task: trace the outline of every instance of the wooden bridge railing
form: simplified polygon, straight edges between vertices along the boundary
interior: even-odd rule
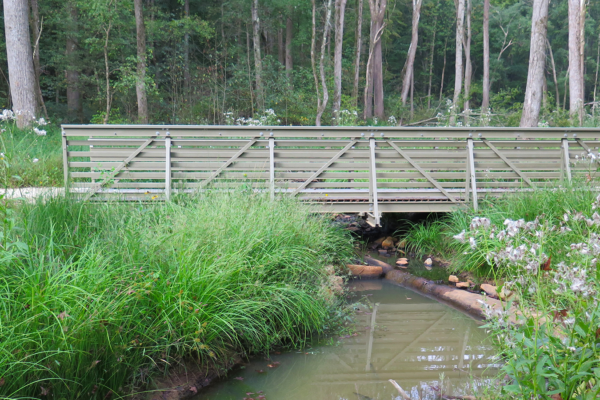
[[[321,204],[322,211],[367,213],[378,223],[382,212],[448,211],[462,204],[477,207],[477,200],[483,195],[497,195],[504,192],[553,185],[577,175],[594,174],[598,168],[595,162],[600,144],[600,128],[446,128],[356,127],[278,127],[95,125],[62,125],[65,181],[71,191],[82,194],[84,198],[101,200],[118,194],[122,200],[168,200],[174,191],[195,191],[207,188],[230,189],[243,187],[270,192],[271,196],[288,195]]]

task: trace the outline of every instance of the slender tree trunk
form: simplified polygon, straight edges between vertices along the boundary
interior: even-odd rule
[[[428,102],[427,108],[430,109],[431,105],[431,91],[432,87],[433,67],[433,63],[435,51],[435,41],[437,30],[437,19],[438,17],[437,14],[435,16],[433,32],[433,36],[431,44],[430,53],[429,75],[427,103]]]
[[[384,102],[383,79],[383,61],[381,37],[385,26],[384,19],[387,2],[387,0],[369,0],[372,21],[375,32],[372,60],[372,66],[373,70],[372,74],[373,80],[374,104],[374,115],[379,118],[385,118]]]
[[[569,73],[570,71],[568,67],[567,70],[565,74],[564,86],[563,95],[564,93],[563,102],[563,111],[566,111],[567,104],[567,95],[568,91],[567,91],[569,80]]]
[[[598,37],[597,52],[596,69],[594,81],[593,102],[593,111],[594,117],[598,105],[597,104],[597,91],[598,75],[600,64],[600,33]]]
[[[283,30],[282,28],[278,28],[278,60],[280,64],[285,65],[285,52],[283,34]]]
[[[363,0],[357,0],[357,17],[356,40],[356,47],[354,67],[354,82],[352,96],[354,100],[354,106],[357,107],[358,103],[359,80],[360,72],[360,64],[362,41],[362,33],[363,11]]]
[[[412,20],[412,36],[407,58],[406,68],[403,80],[401,94],[401,100],[403,105],[405,105],[407,100],[409,89],[411,87],[412,77],[414,73],[414,63],[418,42],[418,32],[421,4],[422,6],[422,0],[412,0],[413,9]]]
[[[543,82],[543,77],[545,66],[545,51],[547,28],[548,12],[549,0],[533,0],[533,6],[529,64],[526,90],[522,116],[520,124],[521,127],[537,127],[542,98]]]
[[[366,71],[365,87],[364,92],[364,118],[365,120],[373,116],[373,76],[372,59],[374,48],[374,42],[375,35],[374,24],[371,20],[370,25],[370,33],[369,52],[367,60]]]
[[[447,60],[447,46],[448,38],[446,38],[445,43],[443,57],[443,67],[442,72],[440,85],[440,89],[439,102],[441,103],[443,95],[444,82],[445,72]]]
[[[569,23],[568,36],[569,58],[569,87],[570,113],[572,118],[577,120],[580,126],[583,122],[583,96],[581,47],[581,10],[582,12],[581,0],[568,0],[568,15]]]
[[[336,0],[335,5],[335,36],[334,59],[334,89],[333,110],[336,126],[339,117],[339,113],[341,106],[342,78],[342,62],[343,38],[344,22],[346,2],[348,0]]]
[[[465,125],[469,126],[470,122],[470,95],[472,76],[471,49],[471,39],[472,35],[471,22],[472,4],[471,0],[466,0],[467,4],[466,11],[466,18],[467,28],[466,33],[465,54],[465,67],[464,90],[464,99]]]
[[[261,110],[264,109],[264,94],[262,78],[262,63],[260,39],[260,21],[258,15],[258,0],[252,0],[251,8],[253,31],[253,43],[254,51],[255,73],[257,108]]]
[[[32,21],[31,25],[34,43],[33,52],[34,70],[36,82],[35,83],[36,93],[38,101],[38,108],[42,110],[47,120],[48,118],[48,114],[41,89],[40,79],[41,75],[40,52],[39,42],[41,37],[43,20],[40,21],[38,0],[30,0]]]
[[[580,17],[580,59],[581,67],[580,65],[581,77],[582,106],[581,120],[581,124],[583,124],[583,118],[585,111],[584,105],[585,101],[585,30],[586,8],[587,3],[586,0],[581,0],[580,4],[581,8]]]
[[[189,62],[190,57],[189,34],[186,30],[184,37],[184,87],[185,95],[188,100],[191,93],[191,84],[190,61]],[[190,0],[184,0],[184,16],[187,20],[190,15]]]
[[[35,85],[35,76],[29,26],[27,1],[19,0],[3,0],[6,47],[11,95],[12,97],[13,109],[17,114],[17,127],[22,128],[29,127],[37,114],[37,99]]]
[[[410,94],[410,115],[411,123],[414,117],[414,73],[411,73],[411,77]]]
[[[110,88],[110,73],[108,52],[108,48],[110,33],[112,26],[112,21],[110,20],[108,25],[105,29],[105,40],[103,49],[105,66],[105,80],[106,102],[106,107],[104,119],[104,124],[107,124],[109,120],[111,108],[111,102],[112,98]]]
[[[148,106],[145,82],[146,70],[146,39],[142,0],[134,0],[137,37],[137,56],[138,60],[137,65],[137,75],[136,90],[138,105],[138,122],[142,124],[148,124]]]
[[[465,0],[457,0],[457,11],[456,34],[456,43],[455,66],[455,82],[453,102],[449,123],[451,126],[455,125],[458,108],[458,101],[459,101],[462,89],[463,75],[463,48],[464,28]]]
[[[322,115],[326,109],[329,97],[326,81],[324,66],[326,48],[328,40],[330,27],[331,16],[332,0],[328,0],[326,14],[322,43],[321,44],[320,67],[320,75],[323,93],[323,98],[318,110],[316,118],[316,125],[321,127],[321,121]]]
[[[246,56],[248,73],[249,89],[251,108],[252,115],[254,115],[255,109],[254,102],[254,98],[252,84],[251,72],[251,68],[250,53],[251,53],[250,46],[250,36],[247,24],[246,27],[246,42],[247,52]]]
[[[550,42],[547,40],[546,42],[548,47],[553,75],[553,79],[555,87],[556,103],[556,111],[558,112],[560,109],[560,99],[559,88],[557,80],[557,76],[554,58],[552,48]]]
[[[317,113],[321,106],[321,99],[319,87],[319,82],[317,74],[316,63],[316,5],[315,0],[312,0],[312,24],[311,47],[311,64],[315,83],[315,87],[317,98]],[[315,123],[316,126],[320,126],[320,117]]]
[[[83,122],[81,95],[79,85],[79,71],[77,67],[78,63],[78,10],[75,2],[71,1],[67,5],[70,18],[68,26],[69,31],[67,36],[66,45],[67,67],[66,73],[67,89],[67,111],[69,121],[79,120],[79,122]]]
[[[489,108],[490,90],[490,63],[489,40],[489,16],[490,0],[484,0],[483,17],[483,79],[481,113],[487,113]]]
[[[285,55],[286,75],[287,79],[291,84],[291,75],[293,68],[293,55],[292,51],[293,29],[293,22],[291,16],[292,15],[288,15],[286,22],[286,32],[285,51]],[[290,8],[289,12],[291,13],[292,9]]]

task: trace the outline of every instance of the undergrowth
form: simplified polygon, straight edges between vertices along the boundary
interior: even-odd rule
[[[327,286],[326,265],[342,262],[352,254],[351,241],[345,233],[294,200],[270,201],[262,195],[237,192],[216,194],[155,205],[106,203],[92,204],[61,198],[40,200],[33,204],[4,203],[0,276],[0,398],[114,399],[126,397],[147,387],[155,376],[166,373],[185,359],[207,367],[221,364],[232,355],[270,351],[275,346],[297,346],[330,325],[329,315],[335,308],[335,300]]]

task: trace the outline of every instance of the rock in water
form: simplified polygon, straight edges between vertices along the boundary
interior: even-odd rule
[[[381,245],[383,249],[389,249],[393,248],[394,244],[394,239],[391,237],[387,237],[382,243]]]
[[[458,283],[459,281],[458,277],[457,277],[454,275],[450,275],[448,279],[448,281],[454,283]]]
[[[378,252],[380,255],[385,257],[389,256],[388,251],[384,249],[379,249]]]
[[[432,270],[432,263],[433,263],[431,258],[427,258],[424,263],[425,268],[428,270]]]
[[[469,283],[467,282],[458,282],[457,284],[456,282],[456,287],[459,288],[463,288],[465,289],[469,287]]]

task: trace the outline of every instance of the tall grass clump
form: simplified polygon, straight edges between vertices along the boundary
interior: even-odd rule
[[[501,387],[498,398],[525,399],[540,398],[567,399],[596,399],[600,394],[600,306],[598,300],[600,289],[600,269],[597,264],[600,253],[600,199],[595,182],[579,182],[574,186],[517,193],[485,203],[478,212],[466,211],[454,213],[448,227],[449,234],[453,236],[456,259],[454,268],[472,271],[494,281],[507,305],[505,311],[482,305],[489,318],[486,328],[493,334],[503,362]]]
[[[333,305],[324,266],[342,261],[352,254],[351,242],[346,234],[296,201],[283,199],[273,202],[261,195],[237,192],[206,195],[166,204],[90,204],[57,197],[1,210],[11,226],[0,255],[0,398],[106,399],[126,396],[148,387],[153,377],[167,372],[185,360],[210,368],[223,364],[232,356],[267,351],[275,346],[293,346],[301,344],[311,335],[322,331]]]

